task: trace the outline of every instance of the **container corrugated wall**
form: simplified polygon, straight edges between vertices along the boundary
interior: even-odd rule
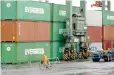
[[[50,42],[32,42],[26,43],[28,42],[22,43],[11,43],[5,42],[7,43],[2,43],[2,63],[14,63],[21,62],[25,62],[32,61],[30,62],[37,61],[38,61],[42,59],[42,53],[45,52],[45,53],[49,59],[50,57]]]
[[[65,29],[66,25],[66,23],[63,23],[53,22],[51,26],[52,26],[51,29],[51,40],[54,41],[64,41],[65,37],[64,39],[63,33],[63,29]]]
[[[52,17],[52,21],[55,22],[66,22],[66,6],[64,5],[56,4],[52,4],[52,15],[53,13]],[[73,13],[75,13],[79,12],[79,7],[73,7]]]
[[[103,25],[114,25],[114,11],[103,11]]]
[[[16,51],[17,53],[16,48],[16,44],[14,43],[1,43],[1,53],[2,51],[1,63],[16,63],[16,59],[17,61],[16,57],[17,57],[16,54],[17,56]]]
[[[52,22],[51,15],[52,15],[51,8],[51,4],[47,3],[31,1],[26,1],[28,0],[22,1],[13,0],[7,1],[9,0],[4,0],[0,3],[2,3],[1,11],[2,17],[1,15],[2,25],[1,23],[2,27],[1,26],[2,30],[2,63],[10,63],[25,62],[32,61],[30,62],[37,61],[38,61],[42,59],[42,57],[41,52],[44,51],[48,58],[50,58],[51,50],[50,46],[51,36],[51,20]]]
[[[103,49],[106,50],[114,48],[114,40],[104,40],[103,43]]]
[[[90,39],[92,43],[92,47],[94,43],[96,45],[98,45],[95,43],[102,43],[102,12],[100,11],[87,10],[86,13],[86,23],[87,21],[88,31],[87,29],[88,33],[88,36],[90,36]],[[94,47],[96,48],[98,47]],[[101,46],[101,45],[100,44],[100,46]]]
[[[64,47],[65,43],[66,42],[51,42],[51,58],[56,59],[57,58],[62,59],[62,55],[63,53],[62,48]]]
[[[8,41],[21,42],[25,42],[40,41],[50,41],[51,39],[50,35],[50,31],[51,27],[50,28],[51,23],[49,22],[39,22],[25,21],[2,21],[2,41]]]
[[[86,15],[87,25],[90,26],[95,26],[102,27],[102,12],[100,11],[96,11],[88,10],[86,11]]]
[[[40,21],[51,21],[51,4],[47,3],[40,2],[30,1],[17,1],[13,0],[11,1],[6,0],[2,1],[2,7],[1,12],[2,10],[1,14],[2,12],[2,20],[10,19],[15,20],[25,20]],[[8,13],[10,14],[7,14]]]
[[[88,26],[88,36],[90,36],[91,43],[92,42],[102,42],[102,27],[90,26]]]
[[[114,12],[112,11],[103,11],[103,48],[107,50],[109,49],[107,48],[114,48],[114,33],[113,35],[114,29]]]
[[[103,33],[104,37],[103,40],[114,40],[114,33],[113,35],[114,30],[114,26],[103,26]]]
[[[15,20],[17,15],[16,12],[17,12],[16,9],[17,11],[16,6],[16,2],[13,0],[11,1],[7,0],[3,0],[5,1],[1,1],[1,15],[2,13],[1,18],[3,20],[7,19],[11,19]],[[8,13],[9,13],[9,14],[8,15]]]
[[[34,28],[35,28],[34,34],[35,32],[34,39],[35,37],[34,41],[51,41],[51,22],[37,22],[37,23]]]

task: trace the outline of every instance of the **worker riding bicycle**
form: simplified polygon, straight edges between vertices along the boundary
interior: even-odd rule
[[[45,54],[44,52],[42,55],[42,59],[43,59],[41,63],[45,65],[46,67],[47,68],[48,68],[49,62],[49,61],[46,55]]]

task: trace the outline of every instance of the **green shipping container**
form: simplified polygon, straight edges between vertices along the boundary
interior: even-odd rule
[[[32,43],[10,43],[6,42],[8,43],[2,43],[2,63],[14,63],[21,62],[25,62],[32,61],[30,62],[42,60],[42,53],[45,52],[45,53],[49,59],[50,57],[50,42],[38,42],[34,43],[36,42]]]
[[[64,28],[65,30],[66,24],[67,23],[60,23],[54,22],[53,24],[52,22],[51,29],[51,37],[52,41],[64,41],[63,30]]]
[[[1,61],[1,41],[0,43],[0,63]]]
[[[103,11],[103,25],[114,25],[114,12],[112,11]]]
[[[58,57],[60,59],[62,59],[63,52],[62,51],[63,46],[64,48],[65,43],[63,42],[51,42],[51,58],[54,59]]]
[[[52,5],[52,15],[53,13],[52,17],[52,21],[57,22],[66,22],[66,6],[65,5],[53,4]],[[73,14],[79,12],[79,7],[73,7],[73,8],[72,11],[73,9]]]
[[[9,0],[6,0],[2,1],[2,10],[1,8],[2,13],[1,11],[2,16],[2,20],[8,19],[17,20],[27,20],[38,21],[36,20],[43,21],[51,21],[51,4],[47,3],[32,1],[21,1]]]

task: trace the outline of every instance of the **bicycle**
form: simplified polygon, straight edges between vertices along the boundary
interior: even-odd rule
[[[55,59],[49,58],[49,60],[51,60],[52,62],[48,61],[48,64],[47,65],[44,64],[43,60],[40,61],[40,63],[39,63],[39,67],[41,70],[46,70],[46,69],[49,69],[50,70],[54,66],[54,64],[60,64],[60,61],[58,57],[55,57]],[[55,60],[55,61],[54,60]],[[54,61],[54,62],[53,61]]]
[[[45,63],[41,60],[39,64],[40,71],[41,70],[48,70],[46,69],[50,70],[52,67],[52,63],[48,62],[47,66],[46,64],[43,64]]]

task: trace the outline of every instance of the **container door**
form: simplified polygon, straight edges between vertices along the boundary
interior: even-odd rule
[[[2,59],[2,63],[15,63],[16,61],[16,44],[14,43],[2,43],[2,48],[1,46],[2,52],[1,54],[3,55],[1,55]]]
[[[2,20],[11,19],[12,20],[16,20],[16,1],[12,0],[2,0],[1,3],[1,13],[2,15],[1,16]]]

